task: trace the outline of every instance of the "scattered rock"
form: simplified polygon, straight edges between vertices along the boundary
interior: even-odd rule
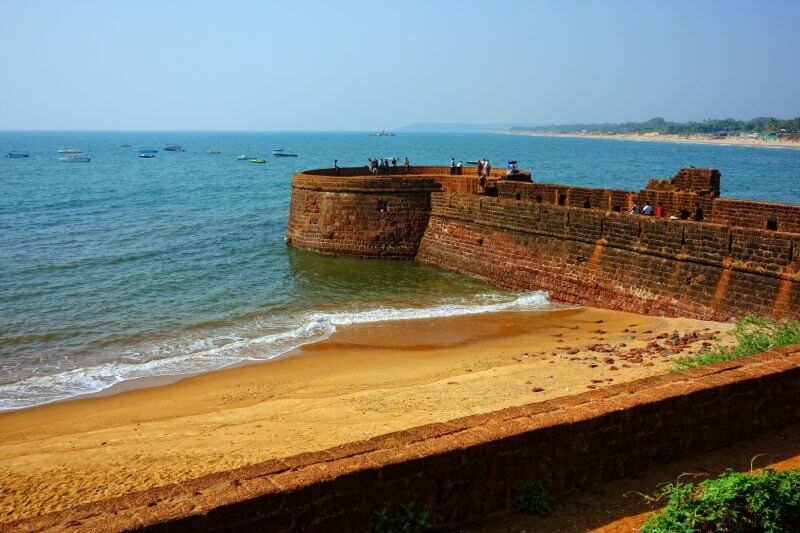
[[[610,365],[609,370],[614,371],[620,370],[619,369],[619,368],[615,366],[611,366]]]
[[[540,387],[534,387],[533,389],[532,387],[532,392],[540,392],[544,391],[544,388]]]

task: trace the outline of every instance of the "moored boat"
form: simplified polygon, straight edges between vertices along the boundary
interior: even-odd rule
[[[26,158],[30,156],[27,152],[11,151],[12,152],[8,152],[3,155],[7,158]]]
[[[180,145],[167,145],[163,147],[164,152],[165,151],[180,152],[184,152],[184,148]]]
[[[157,149],[145,148],[137,148],[134,150],[136,153],[143,154],[154,154],[158,152],[158,150]]]
[[[65,148],[59,148],[56,153],[69,154],[78,154],[82,153],[82,150],[78,148],[74,147],[69,147]]]
[[[84,154],[69,154],[57,159],[62,162],[83,162],[87,163],[91,161],[91,158]]]
[[[250,160],[251,163],[261,164],[265,163],[265,160],[257,158],[255,158]]]
[[[240,155],[235,158],[238,160],[249,160],[253,159],[253,157],[245,155]]]
[[[298,157],[299,154],[284,150],[285,149],[274,149],[272,153],[274,155],[272,156],[283,157]]]
[[[211,155],[220,154],[221,152],[220,150],[212,149],[209,150],[208,149],[206,153]]]
[[[143,158],[155,158],[157,157],[155,153],[145,152],[147,153],[140,153],[138,156],[138,157]]]

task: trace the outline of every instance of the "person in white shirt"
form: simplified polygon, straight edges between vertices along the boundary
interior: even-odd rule
[[[653,214],[653,209],[651,205],[647,202],[642,211],[642,214],[648,216],[652,216]]]

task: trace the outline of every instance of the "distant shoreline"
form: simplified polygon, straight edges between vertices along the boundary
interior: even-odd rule
[[[496,132],[502,134],[568,138],[594,138],[651,142],[660,142],[741,146],[770,147],[800,149],[800,141],[780,140],[775,141],[759,139],[733,138],[712,139],[696,134],[683,135],[671,134],[614,134],[592,133],[559,133],[553,132],[518,130],[520,131],[502,130]]]

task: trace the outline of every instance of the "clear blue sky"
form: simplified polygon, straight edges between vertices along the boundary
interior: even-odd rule
[[[0,129],[291,130],[367,130],[397,127],[416,122],[480,122],[557,123],[644,120],[656,116],[679,120],[773,115],[784,118],[800,115],[800,64],[797,47],[800,1],[481,1],[331,1],[219,2],[15,1],[5,0],[0,11],[0,48],[3,60],[0,88]]]

